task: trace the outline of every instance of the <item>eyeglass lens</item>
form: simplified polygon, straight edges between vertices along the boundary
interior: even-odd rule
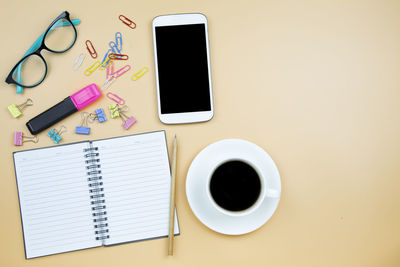
[[[44,43],[46,47],[53,51],[58,52],[63,52],[69,49],[73,45],[76,38],[76,33],[72,24],[68,20],[64,19],[60,19],[53,25],[44,38]],[[19,82],[23,86],[35,86],[43,80],[46,73],[46,65],[43,59],[36,54],[32,54],[19,64],[17,68],[14,72],[12,76],[14,80]]]
[[[46,35],[44,43],[49,49],[58,52],[63,52],[69,49],[74,43],[76,37],[73,25],[69,21],[65,19],[60,19],[53,25]]]

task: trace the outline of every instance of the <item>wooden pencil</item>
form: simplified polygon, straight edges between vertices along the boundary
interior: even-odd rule
[[[175,191],[176,169],[176,161],[177,143],[177,139],[175,134],[173,148],[172,160],[171,181],[170,203],[169,224],[168,246],[168,255],[173,255],[174,238],[174,234],[175,204]]]

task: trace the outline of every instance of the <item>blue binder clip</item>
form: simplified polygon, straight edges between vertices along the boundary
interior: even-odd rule
[[[95,111],[97,118],[100,123],[107,121],[103,108],[98,108],[100,109],[96,109]]]
[[[58,144],[62,139],[61,134],[67,130],[68,129],[64,126],[61,126],[59,130],[53,129],[49,131],[48,135],[54,142],[54,143]]]
[[[90,128],[88,126],[88,120],[89,114],[86,112],[82,112],[81,116],[82,118],[80,125],[81,126],[76,126],[75,134],[80,134],[89,135],[90,133]]]
[[[106,115],[105,114],[103,108],[99,108],[95,110],[95,114],[93,113],[92,112],[89,116],[90,122],[94,122],[96,119],[101,123],[105,122],[106,121],[107,121]]]

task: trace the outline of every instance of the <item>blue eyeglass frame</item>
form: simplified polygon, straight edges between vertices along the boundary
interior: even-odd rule
[[[47,63],[44,58],[40,53],[44,49],[54,53],[63,53],[69,50],[75,44],[77,37],[77,33],[76,29],[74,25],[80,24],[80,19],[75,19],[71,21],[70,16],[68,11],[64,11],[51,23],[47,29],[34,43],[24,55],[13,68],[7,77],[5,82],[9,84],[17,84],[17,94],[22,93],[23,88],[31,88],[36,86],[43,82],[47,74]],[[21,63],[25,61],[28,57],[33,55],[36,55],[40,57],[44,63],[45,67],[45,72],[41,80],[36,83],[32,85],[23,85],[21,78]],[[75,38],[69,47],[62,51],[56,51],[49,48],[45,44],[45,38],[53,29],[71,24],[75,34]],[[17,81],[12,77],[17,71]],[[60,19],[65,19],[69,22],[61,22]]]

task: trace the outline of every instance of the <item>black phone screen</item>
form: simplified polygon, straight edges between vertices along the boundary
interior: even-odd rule
[[[204,24],[191,24],[189,25],[163,26],[155,27],[156,50],[158,65],[158,74],[161,114],[189,112],[211,111],[210,89],[206,40],[206,30]]]

